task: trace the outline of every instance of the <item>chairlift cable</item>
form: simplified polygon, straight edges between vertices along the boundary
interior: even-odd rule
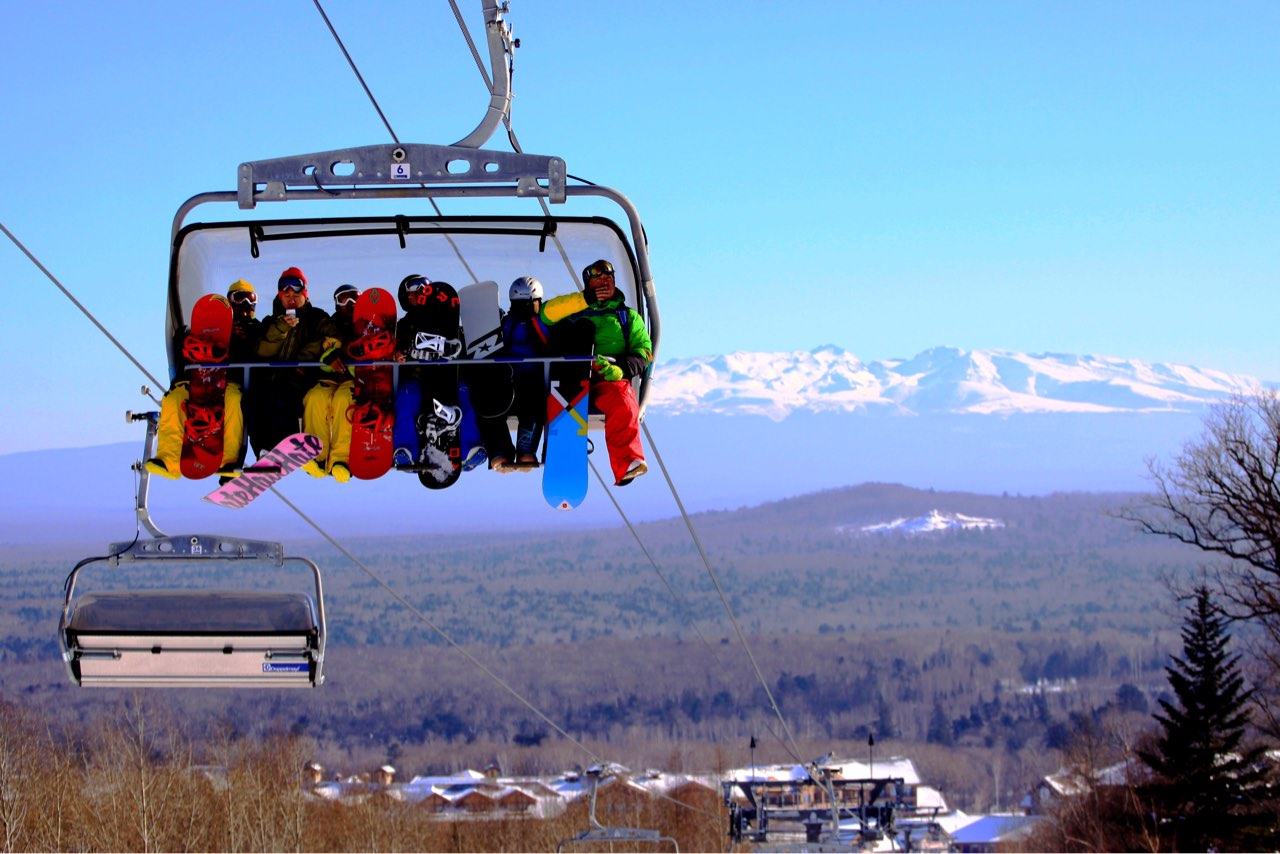
[[[68,298],[138,369],[156,388],[165,386],[146,369],[120,341],[115,338],[105,327],[25,246],[4,224],[0,222],[0,228],[15,246]],[[149,389],[145,392],[154,402],[159,403],[153,391]]]
[[[652,555],[644,544],[639,534],[603,478],[594,462],[588,460],[592,470],[600,482],[605,493],[611,500],[623,521],[631,532],[641,550],[649,560],[654,571],[666,587],[668,591],[684,613],[689,625],[702,642],[717,660],[721,658],[720,653],[707,639],[698,627],[687,604],[672,587],[668,580],[662,572]],[[660,466],[662,465],[660,456],[650,434],[646,433]],[[766,720],[763,724],[770,733],[780,741],[785,741],[773,729]],[[795,751],[787,750],[797,762],[803,762]],[[776,712],[777,706],[770,694],[769,698]],[[692,526],[689,518],[685,516],[686,526]],[[769,695],[769,690],[765,684],[765,693]],[[678,505],[680,500],[676,495]],[[784,729],[787,724],[783,721]],[[664,474],[667,472],[663,467]],[[683,506],[681,510],[683,515]],[[759,671],[757,667],[757,676]]]
[[[794,737],[777,703],[751,650],[744,633],[736,618],[716,575],[709,559],[700,541],[672,480],[667,470],[647,425],[642,425],[645,435],[654,451],[655,457],[661,469],[692,538],[731,622],[758,679],[766,695],[775,714],[778,718],[790,743],[789,751],[798,762],[803,761],[799,758]],[[467,43],[488,90],[493,93],[493,82],[485,69],[473,40],[465,25],[455,0],[449,0],[452,9],[464,38]],[[350,56],[343,45],[340,38],[325,14],[318,0],[313,0],[348,61],[374,105],[396,142],[399,142],[373,96],[368,88]],[[514,150],[519,153],[521,149],[508,114],[502,118]],[[574,275],[566,254],[558,239],[555,242],[565,263],[570,276]],[[538,198],[539,202],[545,215],[550,216],[550,212],[545,200]],[[439,209],[434,200],[431,199],[432,206],[440,213]],[[614,501],[615,505],[621,514],[621,507]],[[623,513],[623,520],[631,527]],[[576,276],[572,278],[576,285]],[[595,476],[600,477],[597,470]],[[633,537],[635,532],[632,527]]]
[[[460,11],[455,0],[449,0],[450,5],[486,87],[492,97],[494,90],[494,83],[484,65],[475,42],[465,24]],[[568,280],[580,291],[583,287],[579,282],[578,276],[558,235],[550,235],[565,267]],[[519,154],[524,153],[514,130],[509,111],[502,119],[513,151]],[[553,218],[546,198],[538,197],[537,200],[544,216],[549,219]]]
[[[343,54],[356,77],[393,140],[399,145],[400,141],[376,99],[330,20],[319,0],[313,0],[314,4]]]
[[[400,140],[363,77],[356,64],[326,13],[319,0],[313,0],[314,4],[363,89],[394,142],[400,145]],[[473,281],[479,281],[451,235],[446,234],[445,238],[463,266],[472,277]],[[437,216],[443,216],[443,212],[434,198],[428,196],[427,199]]]
[[[455,0],[449,0],[449,4],[465,40],[472,54],[473,58],[490,94],[493,95],[493,82],[488,73],[473,39],[465,23],[459,8]]]
[[[759,666],[742,629],[737,619],[685,508],[667,468],[646,424],[642,423],[641,427],[674,499],[711,580],[760,683],[790,743],[788,749],[797,762],[802,762],[799,756],[795,739]]]
[[[770,702],[793,746],[794,738],[769,689],[722,590],[668,473],[646,425],[645,432],[686,524],[725,607]],[[612,493],[595,463],[588,461],[592,471],[659,578],[685,615],[690,626],[715,658],[719,658],[718,653],[702,633],[683,599],[678,595],[643,542],[634,526]],[[484,67],[473,39],[464,24],[455,0],[448,0],[478,68],[491,94],[493,90],[493,83]],[[509,114],[502,118],[513,150],[518,153],[523,153]],[[577,278],[559,237],[551,236],[561,256],[571,280],[577,285]],[[544,215],[550,217],[551,213],[545,198],[538,197]],[[795,750],[789,750],[797,762],[802,762]],[[586,184],[595,184],[588,180],[570,176]]]
[[[705,552],[646,424],[644,431],[682,516],[724,607],[773,710],[780,722],[790,744],[788,750],[797,762],[804,762],[799,757],[794,737],[767,683]],[[698,628],[684,603],[671,586],[644,545],[634,527],[612,494],[594,463],[590,463],[592,470],[635,539],[668,590],[688,616],[691,627],[708,648],[714,650]],[[484,67],[474,42],[464,24],[455,0],[448,0],[487,87],[492,95],[493,84]],[[522,150],[508,114],[502,118],[513,148],[519,154]],[[553,239],[572,278],[573,270],[558,238]],[[544,215],[551,216],[546,199],[538,198]],[[595,183],[575,176],[569,176],[586,184]]]
[[[694,631],[702,642],[714,656],[719,657],[715,649],[700,630],[687,604],[674,589],[643,542],[638,532],[610,489],[593,461],[589,460],[589,464],[594,474],[643,553],[650,563],[655,573],[662,582],[683,613],[688,624]]]
[[[427,625],[451,645],[479,667],[505,689],[527,706],[539,717],[559,733],[580,747],[598,762],[603,761],[583,745],[572,738],[507,684],[464,651],[441,629],[433,623],[419,610],[413,606],[375,575],[352,554],[324,531],[302,511],[286,499],[276,488],[272,487],[271,491],[349,559],[386,590],[394,598],[414,613]],[[347,61],[394,141],[399,144],[400,140],[386,117],[324,10],[319,0],[312,0]],[[449,0],[460,29],[485,83],[486,89],[493,95],[493,82],[485,68],[455,0]],[[558,237],[553,235],[553,240],[570,275],[572,280],[576,282],[569,259]],[[514,135],[509,116],[503,116],[513,148],[518,153],[522,152]],[[630,522],[617,504],[616,500],[610,495],[620,514],[639,543],[639,538]],[[538,198],[545,216],[551,216],[550,211],[544,199]],[[659,576],[675,597],[675,592],[659,571]],[[441,212],[434,199],[429,199],[437,214]],[[693,623],[694,629],[706,645],[707,641]],[[474,280],[479,280],[468,266]],[[593,469],[599,479],[599,473],[592,464]],[[466,264],[459,251],[459,259]],[[645,554],[653,561],[646,549]],[[677,602],[683,605],[677,597]]]
[[[534,707],[506,683],[486,668],[480,662],[469,655],[446,634],[432,623],[429,619],[373,574],[349,552],[335,541],[317,525],[308,518],[301,510],[297,508],[273,487],[272,492],[289,506],[293,508],[297,514],[311,525],[358,566],[385,589],[395,598],[412,611],[443,638],[500,685],[532,710],[539,717],[598,761],[602,761],[581,743],[576,741]],[[608,488],[595,465],[591,462],[591,467],[596,476],[601,482],[623,521],[631,531],[642,550],[649,559],[659,577],[680,606],[688,613],[688,609],[658,568],[656,563],[641,541],[634,527]],[[492,96],[494,84],[483,64],[480,56],[455,0],[449,0],[450,6],[464,38],[467,44],[488,91]],[[399,144],[399,141],[357,68],[320,4],[319,0],[313,0],[346,58],[379,114],[394,140]],[[553,234],[552,239],[560,255],[570,279],[577,287],[581,289],[569,258],[558,236]],[[523,153],[508,113],[503,119],[513,150],[517,153]],[[762,675],[752,656],[751,661],[762,684],[776,712],[781,720],[781,714],[768,688],[764,683]],[[714,650],[698,628],[690,615],[690,624],[703,642],[714,654]],[[538,201],[545,216],[550,217],[551,213],[545,199],[539,197]],[[677,495],[676,500],[692,533],[693,529]],[[428,199],[439,215],[440,210],[434,199]],[[455,246],[455,252],[458,252],[459,258],[466,267],[466,262]],[[783,719],[782,725],[790,737],[790,731]],[[652,438],[646,427],[645,431],[652,446]],[[467,266],[474,280],[479,281],[472,270]],[[675,496],[675,490],[668,476],[668,482]],[[703,552],[703,558],[710,572],[710,566]],[[581,179],[576,179],[588,184],[594,183]],[[676,803],[687,806],[681,802],[672,800]],[[696,811],[703,812],[692,807],[688,807]],[[723,591],[720,598],[724,601]],[[734,617],[730,609],[730,618]],[[738,636],[742,637],[741,629]],[[698,544],[701,553],[701,544]],[[666,471],[663,466],[664,476]],[[695,534],[695,544],[697,539]],[[725,602],[726,609],[728,604]]]

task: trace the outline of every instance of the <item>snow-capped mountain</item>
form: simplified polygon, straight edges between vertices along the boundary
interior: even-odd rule
[[[854,532],[870,534],[902,533],[912,535],[954,530],[986,530],[1005,527],[1004,522],[996,519],[970,516],[958,513],[944,513],[936,509],[925,515],[911,518],[901,517],[888,522],[857,526],[840,526],[836,529],[843,533]]]
[[[1252,377],[1180,365],[1092,355],[1029,354],[1000,350],[967,350],[951,347],[932,348],[909,359],[865,363],[850,352],[828,344],[808,352],[771,353],[743,352],[662,362],[655,368],[649,406],[655,411],[673,415],[693,413],[750,414],[781,420],[797,410],[820,412],[863,411],[908,414],[951,414],[1082,413],[1188,411],[1239,393],[1257,390],[1262,384]]]

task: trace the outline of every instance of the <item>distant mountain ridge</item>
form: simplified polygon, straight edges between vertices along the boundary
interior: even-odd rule
[[[934,347],[911,358],[866,363],[840,347],[825,345],[806,352],[744,352],[666,361],[655,369],[649,405],[655,411],[671,414],[761,415],[779,422],[795,412],[856,412],[919,415],[955,414],[1110,413],[1190,412],[1238,393],[1255,391],[1263,386],[1255,377],[1181,365],[1093,355],[1031,354],[992,349],[968,350],[954,347]]]

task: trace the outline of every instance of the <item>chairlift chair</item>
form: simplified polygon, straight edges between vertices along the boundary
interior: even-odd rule
[[[63,658],[72,680],[82,686],[286,687],[314,687],[323,681],[325,625],[321,576],[317,565],[305,558],[285,556],[281,544],[226,537],[199,535],[153,538],[113,544],[106,556],[87,558],[76,565],[68,576],[58,636]],[[311,572],[315,592],[160,589],[76,593],[82,571],[99,562],[117,568],[127,564],[164,563],[171,571],[174,561],[182,561],[205,573],[213,563],[260,561],[282,569],[286,563],[300,563]]]
[[[599,258],[614,263],[617,287],[646,324],[656,354],[660,336],[660,322],[643,226],[632,203],[618,191],[597,185],[569,185],[561,158],[449,146],[389,143],[243,163],[239,166],[237,190],[196,194],[179,208],[173,222],[166,329],[171,375],[176,379],[179,334],[196,300],[206,294],[224,292],[228,284],[241,278],[270,292],[282,269],[299,266],[320,295],[342,283],[393,289],[410,272],[457,286],[489,281],[505,286],[522,275],[542,280],[547,298],[581,289],[581,270]],[[581,197],[611,201],[622,213],[625,227],[603,216],[473,214],[444,216],[433,212],[360,216],[189,221],[196,208],[215,203],[235,203],[241,211],[255,211],[268,202],[403,200],[420,204],[440,200],[545,200],[556,206]],[[643,415],[649,384],[648,377],[637,378],[637,395]]]

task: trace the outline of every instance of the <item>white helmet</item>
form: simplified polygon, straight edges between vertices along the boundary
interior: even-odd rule
[[[509,291],[509,299],[513,302],[520,300],[541,300],[543,296],[543,289],[539,280],[529,276],[523,276],[514,280]]]

